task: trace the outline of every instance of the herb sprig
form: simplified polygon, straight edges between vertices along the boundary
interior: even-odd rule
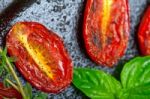
[[[40,99],[40,97],[45,97],[41,99],[45,99],[49,96],[48,95],[42,92],[39,92],[34,95],[32,93],[32,88],[30,84],[28,83],[27,82],[24,86],[22,83],[20,79],[16,73],[15,68],[13,64],[13,61],[14,63],[16,59],[12,57],[7,56],[7,50],[5,47],[4,49],[0,48],[0,77],[3,77],[3,81],[6,87],[11,86],[17,90],[21,94],[23,99],[38,99],[36,98]]]

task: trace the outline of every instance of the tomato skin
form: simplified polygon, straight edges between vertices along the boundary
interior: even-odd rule
[[[138,39],[140,50],[142,55],[150,55],[150,6],[148,6],[148,7],[140,24],[140,26],[138,32]]]
[[[7,98],[11,98],[22,99],[22,98],[21,94],[14,89],[15,88],[9,87],[10,88],[5,88],[2,82],[0,82],[0,99],[3,99],[3,97]]]
[[[71,83],[72,77],[72,62],[64,46],[62,39],[42,25],[36,22],[17,22],[12,28],[9,32],[6,38],[6,44],[8,51],[9,55],[17,58],[17,60],[15,64],[18,69],[25,78],[27,80],[36,88],[45,92],[50,93],[57,93],[61,91],[67,87]]]
[[[91,59],[97,63],[106,66],[111,67],[115,64],[116,64],[119,59],[123,56],[127,48],[129,36],[129,13],[128,0],[87,0],[86,8],[85,11],[84,15],[83,34],[86,50]]]

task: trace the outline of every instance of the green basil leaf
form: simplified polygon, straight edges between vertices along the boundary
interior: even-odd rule
[[[18,59],[15,57],[8,57],[8,59],[11,63],[16,61]]]
[[[5,80],[8,79],[12,79],[12,78],[11,74],[7,73],[7,74],[3,76],[3,80],[4,78],[3,83],[5,87],[10,87],[11,85]]]
[[[126,64],[125,65],[121,73],[121,81],[123,88],[126,91],[121,95],[121,99],[150,99],[150,56],[145,56],[147,57],[138,57],[132,60]]]
[[[114,78],[110,75],[103,72],[103,71],[98,70],[94,70],[88,69],[80,68],[78,69],[74,69],[74,71],[73,84],[85,94],[89,97],[93,99],[116,99],[121,89],[121,85],[120,82],[119,82]]]
[[[0,56],[5,57],[3,56],[7,56],[7,48],[6,47],[1,49],[3,50],[0,52]]]
[[[1,78],[4,71],[4,67],[0,66],[0,76]]]
[[[38,92],[34,94],[36,95],[33,96],[33,99],[47,99],[48,98],[48,94],[42,92]]]
[[[32,99],[32,86],[28,83],[26,83],[24,87],[23,85],[23,88],[25,92],[25,93],[27,96],[26,95],[27,99]]]

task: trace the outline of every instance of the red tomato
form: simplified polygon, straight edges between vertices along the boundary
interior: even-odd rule
[[[138,34],[138,38],[140,50],[142,55],[150,55],[150,6],[149,6],[143,18],[139,28]]]
[[[5,88],[2,83],[1,81],[0,84],[0,99],[3,99],[4,97],[8,99],[9,98],[11,98],[22,99],[22,97],[20,93],[15,90],[16,89],[9,87],[11,88]]]
[[[111,67],[123,56],[126,50],[128,44],[129,34],[129,18],[128,3],[127,1],[129,0],[87,0],[87,3],[85,11],[84,18],[83,33],[85,45],[87,52],[93,61],[94,61],[99,64],[104,65]]]
[[[72,62],[64,46],[62,39],[42,25],[38,23],[34,22],[20,22],[15,24],[9,32],[6,39],[6,43],[8,50],[9,55],[15,57],[17,57],[17,61],[15,63],[16,66],[24,77],[35,87],[45,92],[48,92],[57,93],[61,91],[65,88],[71,83],[72,77]]]

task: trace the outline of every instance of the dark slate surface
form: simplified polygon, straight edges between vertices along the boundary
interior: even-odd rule
[[[108,68],[100,66],[99,66],[90,60],[86,54],[84,49],[82,35],[82,30],[83,12],[85,5],[86,0],[37,0],[37,1],[33,3],[27,4],[29,6],[21,8],[21,11],[16,12],[18,13],[13,12],[14,9],[10,11],[8,11],[10,14],[10,12],[15,13],[11,19],[7,20],[6,24],[5,25],[0,27],[0,33],[1,31],[0,38],[0,42],[1,46],[5,44],[5,35],[10,27],[12,25],[16,22],[21,21],[35,21],[39,22],[43,24],[49,29],[53,30],[55,32],[61,37],[64,39],[64,43],[72,58],[75,67],[87,67],[100,69],[115,75],[117,77],[119,77],[119,72],[125,62],[134,57],[139,55],[137,47],[137,43],[136,38],[137,28],[144,11],[147,5],[147,0],[129,0],[130,6],[130,16],[131,28],[129,45],[126,53],[124,56],[114,68]],[[80,99],[87,98],[81,92],[76,89],[71,85],[70,87],[61,93],[56,95],[54,94],[49,94],[49,99]],[[8,4],[9,4],[14,0],[0,0],[0,10],[2,13],[2,10],[6,8]],[[7,16],[8,13],[3,14]],[[36,92],[35,88],[33,91]],[[5,24],[5,19],[4,22]]]

